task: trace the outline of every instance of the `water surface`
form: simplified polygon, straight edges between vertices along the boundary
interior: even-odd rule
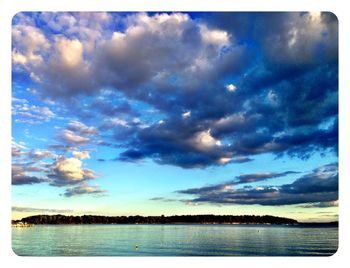
[[[308,227],[261,225],[140,225],[129,224],[131,225],[37,225],[26,228],[12,228],[12,248],[17,255],[26,256],[330,256],[336,252],[338,245],[338,228],[332,227]]]

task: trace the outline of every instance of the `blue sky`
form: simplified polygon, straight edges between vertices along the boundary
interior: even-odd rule
[[[125,215],[224,214],[245,214],[286,216],[303,221],[325,221],[337,219],[338,208],[338,21],[332,13],[66,13],[19,13],[13,18],[12,35],[12,173],[13,218],[43,213]]]

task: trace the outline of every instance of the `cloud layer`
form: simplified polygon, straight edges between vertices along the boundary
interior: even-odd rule
[[[66,189],[64,195],[68,197],[85,194],[94,194],[105,193],[106,190],[87,185],[87,181],[98,179],[96,172],[91,169],[85,168],[83,161],[90,158],[90,152],[87,150],[81,150],[83,146],[87,146],[93,144],[99,131],[94,127],[90,127],[78,121],[72,121],[63,129],[57,129],[58,133],[56,143],[50,146],[52,150],[44,149],[29,149],[24,145],[12,140],[12,185],[26,185],[42,183],[47,183],[52,186],[59,187],[65,187]],[[74,185],[76,188],[66,188]],[[70,135],[64,135],[69,132]]]
[[[263,186],[253,187],[249,185],[241,188],[233,188],[238,182],[230,181],[225,183],[197,188],[182,190],[178,191],[178,193],[197,196],[190,201],[193,203],[231,204],[250,205],[288,205],[306,203],[313,203],[314,206],[325,205],[331,206],[332,202],[338,200],[338,163],[333,163],[317,168],[310,173],[300,177],[291,183],[278,186]],[[292,172],[287,172],[286,175]]]
[[[338,123],[337,118],[337,21],[331,13],[241,13],[204,14],[199,21],[181,13],[147,15],[143,13],[120,16],[103,13],[54,14],[42,13],[32,25],[24,26],[30,19],[20,15],[13,28],[14,51],[13,61],[17,67],[39,78],[39,94],[46,98],[71,100],[79,95],[101,95],[102,89],[108,88],[122,95],[110,95],[118,101],[106,102],[102,108],[98,100],[88,105],[100,112],[94,117],[112,113],[122,115],[124,111],[131,114],[134,109],[129,104],[113,105],[124,98],[139,101],[159,111],[161,121],[149,122],[130,127],[130,121],[116,116],[120,124],[100,125],[101,129],[110,128],[114,133],[112,142],[134,149],[127,149],[116,159],[130,161],[151,158],[159,163],[172,164],[187,168],[226,164],[239,158],[263,153],[288,154],[303,158],[317,151],[337,150]],[[89,138],[75,133],[78,128],[86,134],[92,134],[95,130],[76,126],[73,121],[70,128],[62,131],[61,138],[68,143],[86,143]],[[44,27],[62,31],[63,35],[50,35],[34,25],[37,20],[48,24]],[[240,32],[238,21],[247,23],[253,30]],[[121,27],[114,29],[109,24],[113,22],[120,22]],[[98,17],[94,22],[86,21],[85,16]],[[54,17],[54,23],[47,17]]]
[[[88,13],[45,13],[18,13],[13,20],[12,38],[13,42],[12,57],[14,82],[25,81],[31,89],[25,94],[32,94],[34,104],[21,97],[13,96],[13,117],[16,124],[25,125],[44,124],[61,121],[54,132],[55,136],[44,149],[31,150],[18,143],[13,142],[13,184],[20,185],[47,182],[52,186],[65,188],[64,196],[69,197],[85,194],[103,194],[106,190],[86,184],[98,178],[96,172],[85,166],[95,147],[104,146],[115,154],[107,159],[99,158],[100,163],[107,160],[135,162],[151,159],[156,163],[190,169],[205,168],[253,161],[257,155],[269,154],[307,159],[314,154],[338,157],[338,21],[332,13],[295,12],[257,13]],[[184,194],[198,195],[191,202],[276,205],[307,203],[326,204],[337,199],[337,172],[335,163],[300,177],[292,183],[281,186],[251,187],[246,184],[296,174],[292,171],[249,174],[241,175],[226,183],[178,191]]]

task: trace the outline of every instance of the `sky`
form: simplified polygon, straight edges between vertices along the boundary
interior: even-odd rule
[[[36,12],[16,14],[12,22],[12,218],[17,219],[34,214],[99,215],[178,215],[189,214],[272,215],[292,218],[301,221],[332,221],[338,219],[338,21],[332,13],[305,12],[271,13],[105,13]]]

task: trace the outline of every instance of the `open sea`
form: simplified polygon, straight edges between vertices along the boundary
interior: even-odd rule
[[[329,256],[335,253],[338,247],[338,227],[314,227],[292,226],[260,225],[148,225],[139,224],[121,225],[102,225],[36,225],[32,227],[18,228],[12,228],[12,248],[17,255],[24,256]]]

